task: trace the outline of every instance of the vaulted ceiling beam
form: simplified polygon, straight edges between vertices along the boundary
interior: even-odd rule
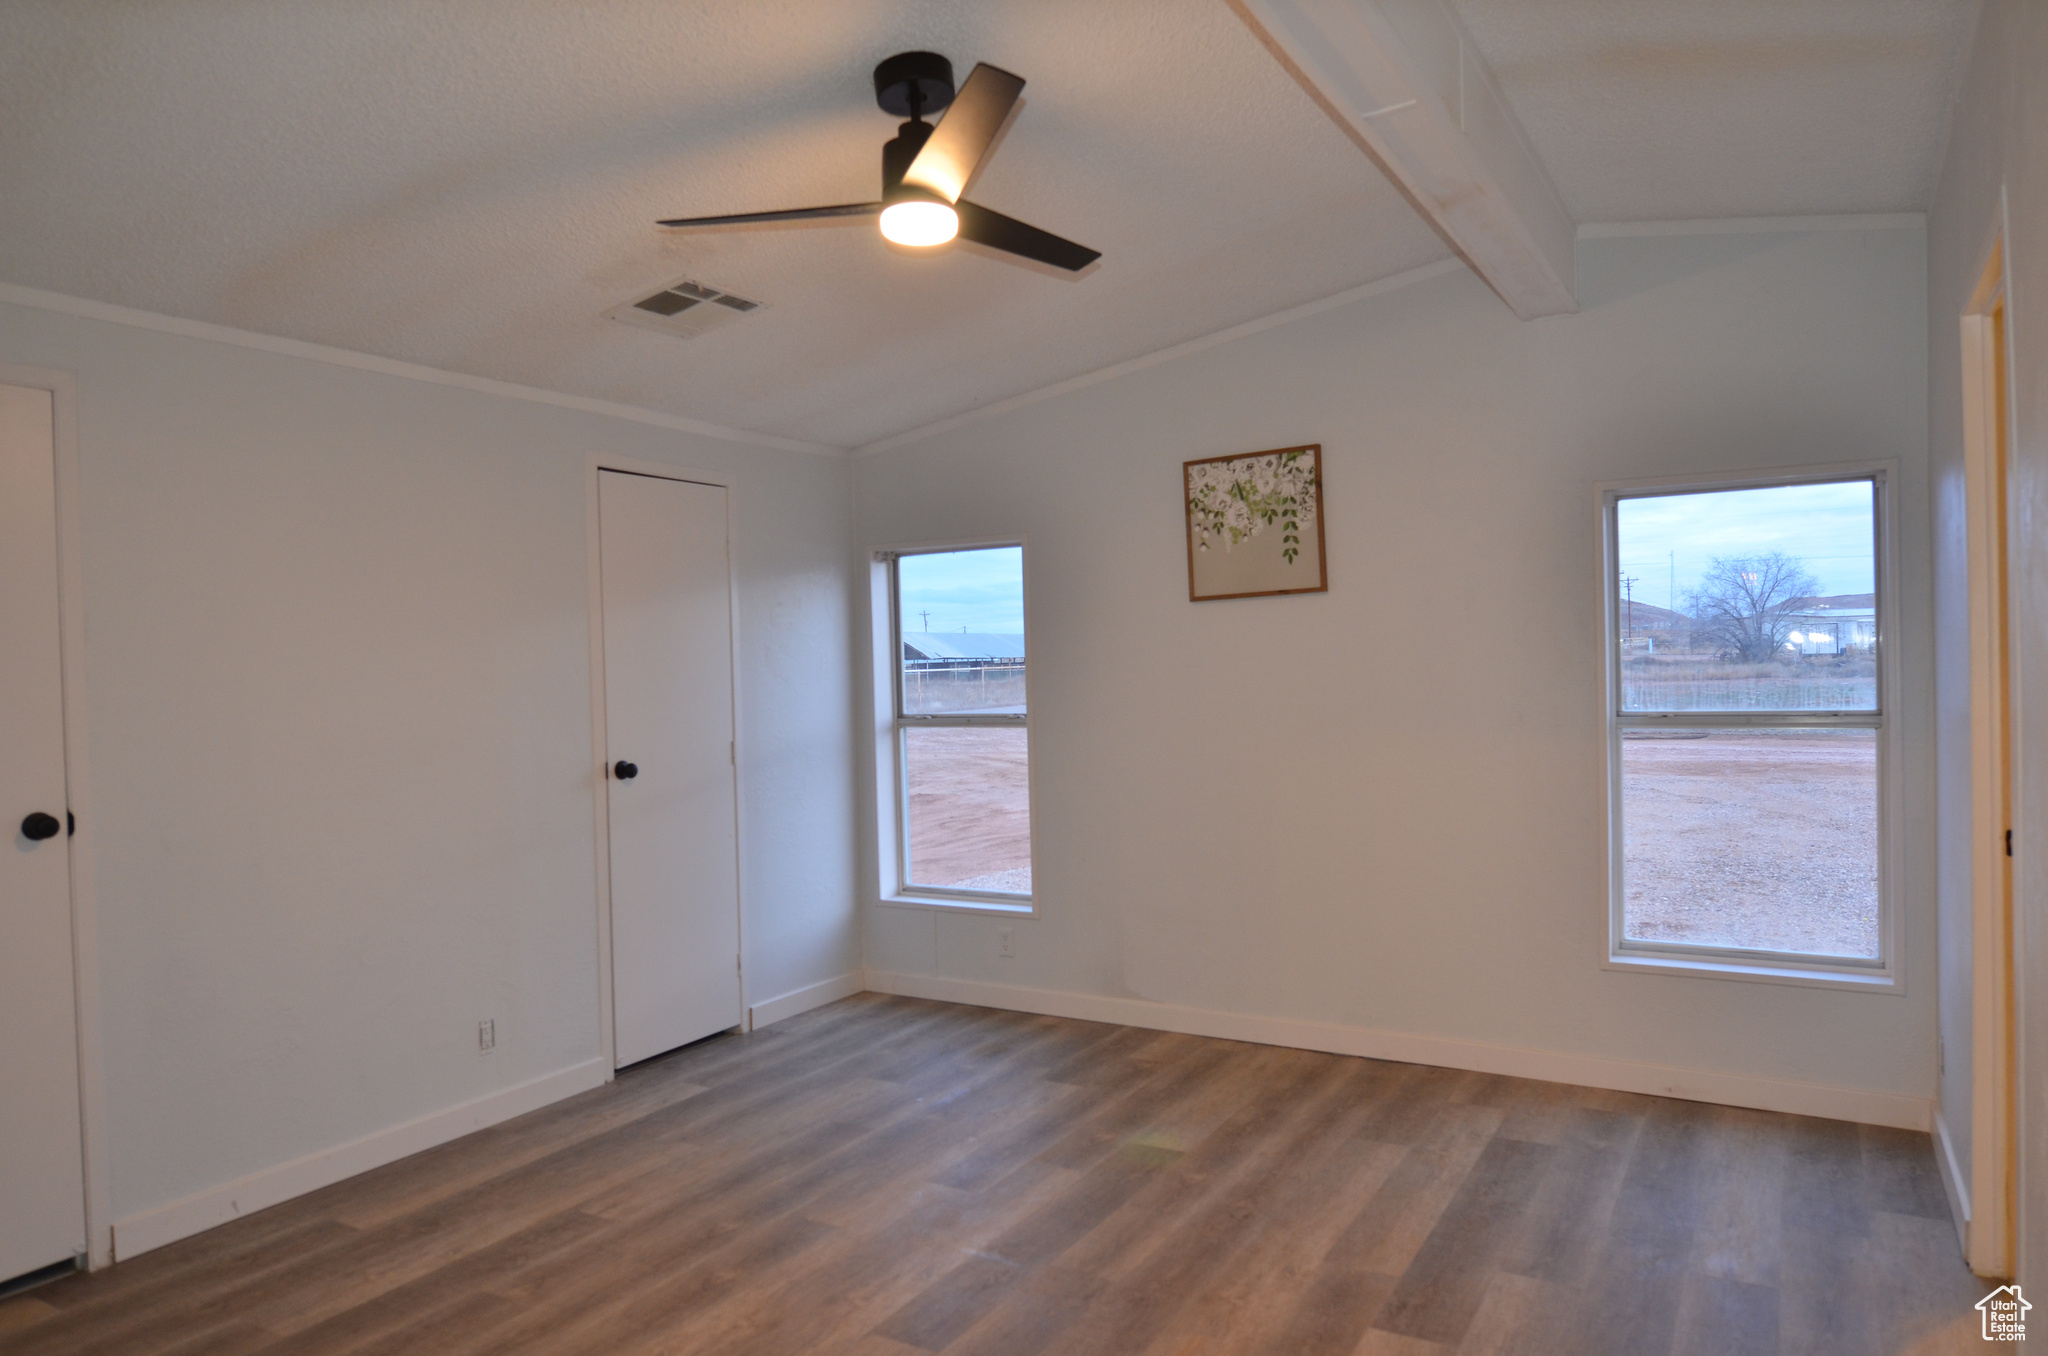
[[[1481,58],[1449,7],[1437,0],[1231,0],[1235,8],[1340,126],[1357,141],[1520,318],[1526,319],[1575,312],[1574,225]]]

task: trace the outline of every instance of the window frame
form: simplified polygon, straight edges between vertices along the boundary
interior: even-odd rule
[[[1011,916],[1035,915],[1037,809],[1030,743],[1030,669],[1027,656],[1024,679],[1026,695],[1024,714],[906,714],[903,709],[902,629],[897,564],[903,557],[974,550],[1013,548],[1020,550],[1027,582],[1021,588],[1027,643],[1031,630],[1028,581],[1029,547],[1023,536],[903,544],[872,549],[871,601],[874,613],[877,802],[878,896],[879,903]],[[1027,792],[1034,891],[1024,894],[919,885],[910,883],[909,814],[905,737],[909,730],[937,728],[1012,728],[1026,731]]]
[[[1608,914],[1604,969],[1638,973],[1663,973],[1897,994],[1904,994],[1903,837],[1896,563],[1896,458],[1703,475],[1638,478],[1595,485],[1600,518],[1604,728],[1607,756]],[[1616,641],[1623,604],[1619,582],[1617,506],[1622,499],[1856,481],[1872,482],[1877,708],[1871,712],[1623,712],[1622,655]],[[1880,956],[1876,961],[1757,949],[1625,940],[1624,929],[1622,734],[1630,728],[1841,728],[1874,730],[1877,747],[1877,808]]]

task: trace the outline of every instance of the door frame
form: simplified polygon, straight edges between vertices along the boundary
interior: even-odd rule
[[[52,398],[59,600],[59,636],[67,810],[76,817],[76,831],[67,838],[84,1191],[83,1208],[89,1270],[111,1264],[113,1244],[107,1138],[98,936],[92,864],[96,822],[91,796],[88,751],[77,419],[77,380],[71,371],[0,363],[0,383],[48,391]]]
[[[593,764],[591,770],[594,812],[598,967],[599,1042],[607,1083],[616,1076],[616,1058],[608,802],[609,756],[607,741],[599,497],[599,473],[606,470],[721,488],[725,491],[726,553],[731,670],[729,676],[732,707],[736,904],[740,950],[739,1003],[733,1024],[748,1028],[751,1008],[744,958],[746,947],[746,861],[745,761],[738,756],[743,707],[739,680],[740,638],[738,582],[735,556],[737,491],[731,473],[700,471],[664,463],[591,452],[585,458],[586,522]]]
[[[2011,589],[2014,526],[2010,496],[2014,421],[2011,291],[2004,256],[2006,233],[2002,203],[1999,222],[1960,320],[1970,713],[1972,1104],[1966,1258],[1973,1272],[2000,1279],[2014,1275],[2019,1201],[2016,992],[2014,982],[2018,866],[2025,847],[2016,834],[2008,856],[2002,834],[2020,822],[2020,788],[2013,757],[2020,738],[2018,655],[2012,644]]]

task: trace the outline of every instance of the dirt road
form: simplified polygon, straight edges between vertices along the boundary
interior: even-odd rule
[[[1022,729],[942,728],[910,730],[906,736],[911,881],[920,885],[1030,892],[1030,844],[1026,732]]]
[[[1879,955],[1876,742],[1873,731],[1805,733],[1715,732],[1704,738],[1623,740],[1625,917],[1630,938],[1873,958]]]

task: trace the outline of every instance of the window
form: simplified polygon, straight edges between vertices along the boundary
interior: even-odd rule
[[[897,804],[897,894],[963,902],[1027,907],[1032,890],[1027,695],[1021,545],[887,553]]]
[[[1882,646],[1886,635],[1885,474],[1873,471],[1835,479],[1606,490],[1612,864],[1611,960],[1780,973],[1806,978],[1890,982],[1893,964],[1890,847],[1886,826],[1889,699]]]

